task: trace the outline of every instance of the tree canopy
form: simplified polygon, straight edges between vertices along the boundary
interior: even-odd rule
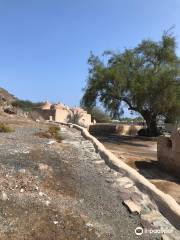
[[[161,41],[157,42],[150,40],[143,40],[135,49],[125,49],[122,53],[106,52],[104,53],[102,58],[91,54],[88,60],[89,66],[89,74],[87,84],[84,90],[84,94],[82,100],[82,104],[87,107],[94,107],[98,99],[103,104],[106,110],[110,112],[111,116],[116,117],[122,113],[122,103],[125,102],[130,110],[140,113],[147,123],[147,132],[151,135],[157,135],[157,118],[160,116],[164,116],[167,121],[174,121],[180,113],[180,60],[176,54],[176,41],[174,36],[170,32],[165,32],[162,37]],[[106,59],[102,60],[104,56]]]
[[[94,107],[89,109],[88,108],[84,109],[88,111],[88,113],[90,113],[93,120],[96,120],[97,123],[107,123],[111,122],[111,117],[105,112],[100,108],[98,107]]]

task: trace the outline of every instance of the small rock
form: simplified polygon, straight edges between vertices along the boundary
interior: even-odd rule
[[[58,223],[58,221],[53,221],[53,222],[56,226]]]
[[[51,205],[50,204],[50,201],[46,201],[45,204],[47,206]]]
[[[6,193],[4,192],[2,192],[2,199],[3,201],[7,201],[8,199],[8,197]]]
[[[42,192],[39,192],[39,196],[44,196],[46,195]]]
[[[39,169],[43,171],[47,171],[49,167],[47,164],[40,163],[39,165]]]
[[[161,240],[170,240],[170,239],[167,235],[163,234],[161,237]]]
[[[22,187],[20,190],[20,193],[23,193],[25,191]]]
[[[86,226],[89,228],[93,228],[93,224],[89,223],[86,223]]]
[[[96,164],[104,164],[104,160],[98,160],[94,161],[95,163]]]
[[[21,173],[25,173],[27,171],[24,169],[20,169],[19,172]]]
[[[51,145],[57,142],[55,140],[51,140],[47,142],[47,145]]]
[[[80,199],[79,202],[82,204],[84,201],[84,199]]]
[[[129,182],[125,183],[123,187],[127,189],[127,188],[131,188],[134,184],[133,182]]]
[[[150,211],[149,213],[141,215],[141,218],[144,220],[149,221],[147,222],[151,223],[161,218],[161,216],[159,212],[157,211]]]
[[[118,172],[115,171],[113,174],[114,177],[117,177],[118,176]]]
[[[106,179],[104,180],[108,183],[113,183],[115,181],[112,179]]]
[[[138,213],[138,215],[141,211],[141,207],[136,204],[131,200],[127,200],[123,201],[123,202],[128,208],[131,213]]]
[[[29,154],[31,152],[27,150],[26,150],[22,152],[25,154]]]
[[[128,200],[132,197],[131,196],[132,193],[128,191],[127,192],[123,191],[119,191],[120,196],[123,201]]]
[[[139,194],[135,192],[133,192],[131,196],[132,201],[137,202],[135,203],[140,203],[143,199],[143,197]]]

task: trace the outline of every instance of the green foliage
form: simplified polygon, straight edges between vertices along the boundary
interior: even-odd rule
[[[120,118],[119,121],[128,122],[126,123],[137,122],[142,122],[145,120],[141,117],[137,117],[135,118],[123,117],[125,118]]]
[[[7,133],[13,132],[15,130],[11,128],[8,124],[4,123],[0,123],[0,132]]]
[[[92,117],[92,119],[95,119],[97,123],[106,123],[111,122],[111,117],[105,112],[99,108],[98,107],[94,107],[94,108],[88,110],[88,113],[90,113]]]
[[[90,66],[89,72],[89,76],[86,88],[84,90],[84,95],[82,99],[82,105],[92,108],[96,105],[96,100],[100,101],[113,117],[119,117],[122,112],[122,103],[126,103],[130,110],[138,112],[145,120],[149,131],[154,135],[158,135],[157,126],[157,119],[159,115],[172,119],[180,115],[180,82],[179,78],[180,74],[180,61],[176,54],[176,45],[175,38],[169,33],[165,31],[160,42],[156,42],[149,40],[143,40],[135,49],[126,49],[121,53],[107,52],[103,55],[107,57],[106,61],[101,60],[100,58],[91,54],[88,62]]]
[[[41,106],[42,104],[41,102],[37,103],[34,103],[28,100],[18,100],[20,99],[17,100],[12,103],[13,107],[17,107],[22,109],[22,110],[26,112],[30,112],[32,111],[37,107]]]

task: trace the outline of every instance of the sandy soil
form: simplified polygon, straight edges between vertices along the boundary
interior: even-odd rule
[[[139,138],[135,137],[125,136],[110,135],[108,136],[96,136],[102,143],[118,157],[129,165],[137,170],[154,184],[161,190],[170,195],[180,204],[180,180],[161,170],[158,165],[157,158],[157,145],[156,141],[143,140]]]

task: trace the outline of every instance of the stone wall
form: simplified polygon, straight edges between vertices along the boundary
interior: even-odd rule
[[[171,136],[161,136],[158,138],[157,147],[157,156],[159,164],[159,166],[172,174],[180,178],[180,129],[178,129],[171,134]]]
[[[102,135],[111,134],[128,135],[134,136],[138,134],[136,133],[143,127],[139,125],[133,125],[135,124],[130,125],[126,124],[120,124],[104,123],[98,123],[94,125],[90,125],[89,129],[90,133],[91,133],[95,135],[99,135],[104,134]]]

